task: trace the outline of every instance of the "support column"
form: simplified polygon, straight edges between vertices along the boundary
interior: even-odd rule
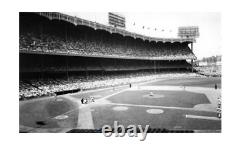
[[[191,61],[191,67],[192,69],[191,69],[193,73],[193,60],[192,58]],[[191,50],[193,53],[193,41],[191,44]]]
[[[67,81],[69,81],[69,74],[68,71],[69,73],[68,68],[69,68],[68,65],[68,57],[66,57],[66,65],[67,69],[66,67],[67,77]]]
[[[192,71],[193,73],[193,58],[191,61],[191,65]]]
[[[154,59],[154,72],[156,75],[156,63]]]
[[[193,53],[193,41],[191,44],[191,50]]]

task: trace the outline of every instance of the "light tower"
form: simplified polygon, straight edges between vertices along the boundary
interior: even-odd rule
[[[200,34],[199,33],[199,27],[197,26],[181,26],[183,27],[179,27],[178,30],[178,35],[180,38],[187,39],[193,39],[198,38]],[[190,48],[193,53],[193,42],[191,42],[191,46]],[[193,59],[191,59],[192,71],[193,73]]]

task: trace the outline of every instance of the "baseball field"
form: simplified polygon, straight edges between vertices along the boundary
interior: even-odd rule
[[[217,112],[218,100],[221,96],[221,78],[207,78],[192,78],[170,79],[159,79],[137,84],[132,84],[131,88],[127,85],[116,87],[78,92],[78,93],[62,95],[55,97],[49,97],[37,98],[25,101],[19,101],[19,132],[42,132],[49,133],[68,132],[99,131],[105,125],[113,126],[115,120],[124,126],[133,125],[140,125],[144,126],[149,125],[151,129],[167,130],[172,131],[184,131],[207,132],[221,132],[221,118],[217,118]],[[94,97],[95,101],[87,104],[82,104],[80,99],[85,98]],[[218,88],[214,89],[216,83]]]

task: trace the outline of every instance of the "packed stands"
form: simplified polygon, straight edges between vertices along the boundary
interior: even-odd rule
[[[186,78],[191,77],[191,78],[195,77],[200,76],[195,73],[179,72],[170,73],[165,71],[156,73],[148,71],[139,71],[141,72],[135,71],[137,72],[111,72],[103,74],[92,73],[87,76],[75,75],[71,76],[68,78],[59,78],[35,79],[27,81],[21,79],[19,85],[19,96],[20,100],[28,99],[39,96],[53,95],[56,92],[79,89],[84,90],[107,87],[111,87],[121,85],[125,85],[131,83],[136,83],[146,81],[151,81],[155,79],[162,78],[181,78],[185,77]]]
[[[221,77],[221,65],[208,65],[210,66],[205,66],[195,67],[195,68],[197,72],[198,73],[202,75],[216,77]]]
[[[125,37],[121,35],[117,34],[110,34],[109,32],[102,30],[95,30],[91,28],[84,26],[75,26],[71,24],[64,21],[50,20],[46,18],[40,16],[36,14],[24,14],[20,16],[21,20],[20,25],[20,52],[36,52],[54,54],[76,55],[81,56],[106,57],[129,58],[159,60],[173,60],[194,59],[196,58],[188,46],[188,42],[177,42],[173,43],[169,42],[164,43],[162,42],[154,42],[144,41],[140,39],[135,39],[131,37]]]
[[[169,41],[154,41],[144,40],[140,38],[135,38],[131,36],[124,36],[115,32],[111,33],[105,30],[97,29],[96,30],[88,26],[81,25],[77,26],[64,20],[51,20],[36,13],[20,13],[19,53],[19,98],[20,100],[43,96],[52,95],[57,92],[73,90],[79,89],[84,90],[121,85],[151,80],[163,77],[171,78],[189,76],[193,77],[198,75],[188,72],[193,67],[185,59],[196,59],[188,45],[190,41],[186,41],[181,39],[173,42]],[[173,74],[172,71],[178,71]]]

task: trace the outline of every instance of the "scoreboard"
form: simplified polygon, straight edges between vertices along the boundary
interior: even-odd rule
[[[199,27],[197,26],[185,26],[183,27],[179,27],[178,30],[178,36],[182,38],[194,38],[199,37]]]
[[[119,13],[113,13],[109,12],[108,15],[109,25],[111,25],[115,27],[125,28],[125,17],[122,17],[124,16],[117,14]]]

